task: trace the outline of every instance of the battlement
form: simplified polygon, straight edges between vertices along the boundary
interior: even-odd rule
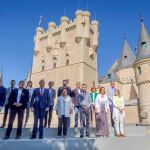
[[[56,25],[56,23],[54,22],[50,22],[48,23],[48,27],[47,31],[43,31],[45,30],[41,27],[37,27],[36,32],[35,38],[37,35],[40,40],[49,38],[48,37],[48,36],[52,36],[53,37],[60,34],[60,36],[62,32],[62,38],[64,38],[64,36],[65,32],[68,32],[76,29],[76,42],[79,42],[81,38],[81,37],[85,37],[89,39],[90,37],[90,33],[93,34],[95,33],[95,35],[97,34],[98,36],[98,28],[99,24],[97,20],[94,20],[90,22],[90,16],[91,16],[89,11],[87,11],[77,10],[75,14],[76,14],[76,16],[74,20],[68,20],[70,19],[66,16],[61,17],[60,20],[60,25]],[[66,40],[64,39],[62,39],[62,40]]]

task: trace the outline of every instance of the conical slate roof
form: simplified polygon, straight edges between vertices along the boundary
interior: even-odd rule
[[[27,82],[31,80],[32,69],[30,68],[26,78],[25,81],[25,85],[27,85]]]
[[[147,58],[150,58],[150,38],[148,33],[145,27],[143,20],[141,18],[141,29],[139,39],[138,46],[137,50],[136,61]]]
[[[134,64],[132,63],[134,63],[136,58],[135,57],[128,43],[126,38],[124,38],[124,45],[123,49],[119,62],[119,69],[126,68],[132,65]]]

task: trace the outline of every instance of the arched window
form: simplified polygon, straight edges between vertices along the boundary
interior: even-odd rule
[[[142,73],[140,65],[139,67],[137,67],[138,74],[141,75]]]
[[[144,40],[142,43],[141,41],[141,48],[147,48],[147,44]]]
[[[44,71],[45,67],[46,66],[42,65],[42,71]]]
[[[111,78],[111,74],[108,74],[107,77],[110,81]]]
[[[125,54],[124,59],[127,59],[127,56]]]
[[[57,68],[56,67],[56,62],[54,62],[53,65],[53,69]]]
[[[70,65],[69,64],[69,59],[67,59],[66,62],[66,66]]]

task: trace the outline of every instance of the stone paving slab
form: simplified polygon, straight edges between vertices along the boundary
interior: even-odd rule
[[[125,132],[127,136],[140,136],[147,135],[147,127],[139,126],[126,126],[125,128]],[[47,138],[51,138],[56,137],[57,133],[57,128],[44,128],[44,137]],[[71,137],[79,137],[80,135],[80,129],[78,128],[69,128],[68,131],[68,136]],[[32,132],[32,128],[23,128],[22,137],[23,138],[28,138],[30,137]],[[0,129],[0,138],[3,138],[5,134],[6,129]],[[16,134],[16,129],[15,127],[12,131],[11,136],[11,138],[14,138]],[[91,137],[95,137],[95,128],[91,128]],[[114,129],[110,127],[109,129],[110,133],[110,136],[114,136]]]
[[[37,139],[33,140],[28,139],[12,140],[14,139],[4,140],[0,140],[0,150],[25,150],[35,150],[33,149],[40,150],[149,150],[150,148],[150,136],[139,136],[135,137],[131,136],[130,137],[122,138],[111,137],[105,138],[82,138],[84,139],[76,138],[70,138],[62,139],[64,138],[59,139],[55,138],[45,138],[42,140]]]

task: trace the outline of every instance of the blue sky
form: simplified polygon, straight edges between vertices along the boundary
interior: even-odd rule
[[[43,16],[42,25],[46,30],[49,21],[55,21],[58,25],[60,21],[60,17],[64,15],[64,8],[65,10],[65,15],[69,17],[70,19],[74,19],[75,15],[75,11],[79,8],[80,9],[86,10],[88,9],[91,13],[91,19],[95,18],[100,22],[99,35],[98,62],[98,68],[99,76],[104,75],[108,70],[114,61],[119,58],[123,45],[123,40],[125,33],[131,47],[135,53],[134,49],[137,45],[140,26],[139,21],[139,14],[142,14],[146,28],[150,31],[150,0],[0,0],[0,65],[3,65],[4,71],[4,83],[7,87],[10,80],[14,79],[18,81],[25,78],[30,67],[32,62],[33,52],[33,41],[35,30],[38,24],[40,14]]]

